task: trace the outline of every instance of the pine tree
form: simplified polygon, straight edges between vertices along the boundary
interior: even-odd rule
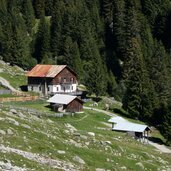
[[[68,65],[74,70],[77,72],[78,76],[78,77],[81,81],[82,78],[83,70],[81,61],[80,56],[80,54],[77,43],[72,41],[71,37],[69,36],[68,36],[65,41],[64,44],[63,55],[64,57],[63,62]]]
[[[127,27],[128,31],[126,33],[126,42],[127,40],[124,56],[124,75],[126,86],[126,91],[123,100],[123,105],[124,109],[128,111],[132,117],[137,117],[141,118],[144,112],[146,111],[145,106],[151,106],[150,102],[150,100],[148,104],[146,103],[148,98],[148,91],[147,91],[149,87],[144,84],[145,81],[148,86],[148,77],[146,73],[146,69],[144,61],[143,55],[140,44],[141,41],[139,32],[140,30],[140,22],[139,24],[138,19],[137,6],[132,2],[127,2]]]
[[[103,14],[106,22],[110,24],[112,22],[113,16],[113,9],[114,5],[113,7],[113,1],[111,0],[103,0]]]
[[[61,2],[56,2],[54,5],[51,21],[51,49],[53,57],[54,58],[58,57],[59,55],[60,57],[60,53],[62,44],[61,45],[62,39],[62,24],[63,26],[62,19],[64,7],[64,4],[60,1]],[[57,64],[57,61],[56,62]]]
[[[84,75],[85,82],[84,82],[88,89],[90,93],[94,93],[97,97],[100,95],[104,95],[106,91],[107,86],[106,79],[107,79],[106,76],[105,70],[103,65],[104,65],[102,61],[100,56],[99,55],[99,51],[98,53],[97,47],[94,47],[92,54],[93,54],[93,58],[90,60],[92,61],[84,62],[83,68],[85,72]]]
[[[34,11],[31,0],[25,0],[24,2],[23,0],[22,11],[23,17],[25,21],[27,27],[28,33],[32,33],[32,29],[34,25],[35,21]]]
[[[45,0],[45,15],[47,16],[51,16],[52,14],[54,2],[54,0]]]
[[[41,18],[39,25],[36,41],[36,45],[35,45],[36,47],[35,56],[37,59],[38,63],[43,62],[41,63],[45,63],[45,61],[49,63],[53,62],[51,61],[50,44],[50,27],[48,22],[45,17]],[[50,60],[47,60],[48,59]]]
[[[163,121],[161,125],[161,131],[166,139],[166,142],[169,146],[171,143],[171,130],[170,132],[171,128],[171,110],[170,99],[168,105],[168,106],[165,107],[165,109],[162,114],[163,114]]]
[[[108,74],[107,88],[107,91],[109,95],[114,96],[115,96],[116,88],[117,88],[117,84],[114,76],[111,70],[110,70]]]
[[[113,21],[113,27],[114,39],[114,43],[117,48],[116,49],[117,54],[118,58],[121,58],[119,59],[123,60],[124,52],[126,45],[125,37],[126,31],[126,21],[124,20],[126,20],[125,16],[126,18],[126,13],[125,4],[124,0],[117,0],[119,1],[114,1],[114,6],[113,4],[114,8]]]
[[[150,79],[151,79],[154,85],[155,91],[160,99],[160,101],[163,101],[165,103],[167,100],[169,95],[169,91],[170,89],[168,83],[167,62],[167,55],[163,46],[161,42],[158,43],[156,40],[155,43],[154,51],[153,55],[151,59],[150,66],[149,66],[151,69],[150,75]]]
[[[37,18],[39,19],[45,16],[45,0],[34,0],[33,3],[34,8],[35,12],[36,19]]]

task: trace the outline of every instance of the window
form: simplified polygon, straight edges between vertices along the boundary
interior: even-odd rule
[[[66,78],[65,79],[64,77],[63,82],[66,83]]]
[[[71,82],[74,82],[74,78],[72,76],[70,79]]]
[[[50,91],[49,85],[47,88],[47,91]]]
[[[59,91],[59,87],[56,87],[56,91]]]
[[[73,86],[72,85],[71,90],[73,90]]]

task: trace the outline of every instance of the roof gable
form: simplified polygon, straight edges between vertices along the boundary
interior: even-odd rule
[[[49,98],[50,99],[46,101],[50,103],[62,104],[66,105],[73,101],[73,100],[77,98],[77,96],[66,95],[62,94],[55,94],[53,97]]]
[[[68,69],[76,75],[68,66],[64,65],[43,65],[39,64],[37,65],[30,71],[26,74],[29,77],[42,77],[53,78],[60,73],[63,69],[67,67]]]
[[[115,124],[115,125],[112,129],[112,130],[121,131],[136,132],[144,132],[146,129],[146,131],[151,129],[146,125],[134,123],[130,122],[123,118],[119,116],[115,116],[117,117],[113,117],[107,121]]]
[[[121,131],[136,132],[144,132],[146,130],[150,130],[148,126],[146,125],[133,123],[127,122],[120,122],[122,123],[118,123],[111,129],[114,130]]]

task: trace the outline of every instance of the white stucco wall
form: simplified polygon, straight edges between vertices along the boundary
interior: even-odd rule
[[[40,91],[39,87],[41,86],[38,85],[28,85],[28,91],[39,92],[43,92],[41,91]]]
[[[59,85],[48,85],[48,89],[47,93],[49,94],[51,93],[64,92],[63,86]],[[42,93],[42,91],[43,87],[40,85],[28,85],[28,91],[30,91]],[[69,85],[65,85],[65,90],[66,94],[68,92],[75,92],[77,89],[77,84],[73,84]],[[41,90],[39,87],[41,86]]]

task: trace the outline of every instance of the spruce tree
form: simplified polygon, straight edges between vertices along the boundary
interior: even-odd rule
[[[117,86],[117,84],[114,76],[111,70],[110,70],[108,74],[107,85],[107,93],[112,96],[113,96],[117,95],[115,94]]]
[[[35,47],[36,47],[35,56],[37,59],[38,63],[43,62],[41,63],[45,63],[45,60],[48,64],[49,63],[53,62],[51,61],[50,44],[50,27],[48,21],[43,16],[40,21],[38,30],[37,35]],[[48,59],[50,60],[47,60]]]
[[[35,12],[36,19],[37,18],[39,19],[45,16],[45,0],[35,0],[33,1],[33,5]]]
[[[53,11],[51,21],[51,49],[53,57],[54,58],[58,57],[59,55],[60,57],[60,53],[62,44],[61,45],[62,39],[62,24],[63,26],[62,19],[64,7],[64,4],[60,1],[61,2],[57,2],[54,4]],[[55,61],[56,63],[58,62],[56,61]]]
[[[31,0],[25,0],[24,2],[23,0],[22,11],[23,17],[25,21],[27,28],[28,33],[32,33],[32,29],[35,23],[34,9],[33,8]]]

